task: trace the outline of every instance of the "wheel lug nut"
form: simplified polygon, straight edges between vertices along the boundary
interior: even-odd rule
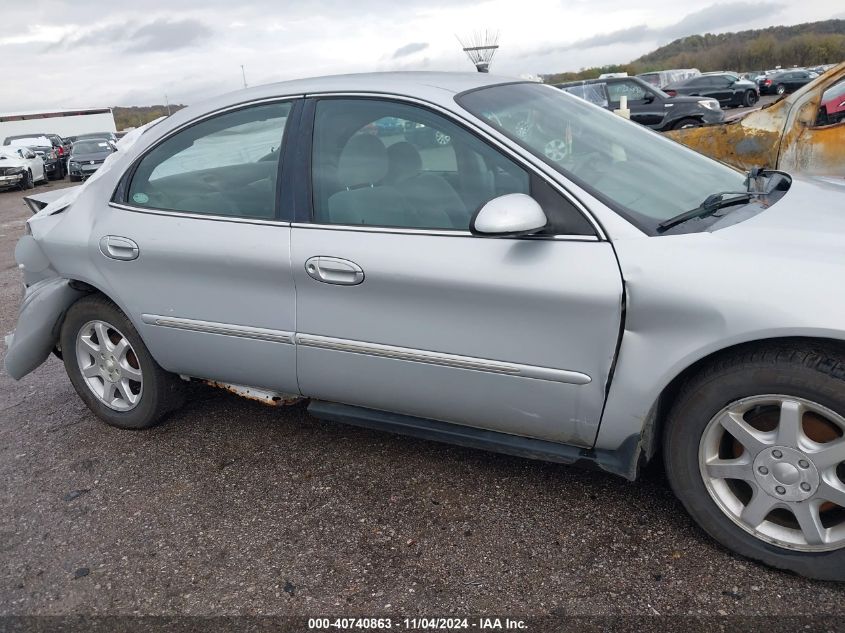
[[[772,452],[772,456],[777,459],[780,459],[782,456],[782,452],[779,450],[773,450]]]
[[[783,486],[777,486],[775,489],[777,493],[782,495],[785,494],[786,490]]]
[[[800,487],[803,491],[808,492],[811,490],[811,487],[809,483],[804,482],[800,484]]]
[[[758,471],[763,475],[767,475],[769,471],[767,467],[763,466],[759,466]]]
[[[805,469],[809,467],[809,465],[808,461],[802,459],[800,460],[799,460],[798,464],[800,467]]]

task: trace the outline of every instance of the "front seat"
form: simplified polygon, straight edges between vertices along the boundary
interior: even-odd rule
[[[389,166],[386,181],[394,185],[416,215],[420,227],[438,229],[467,229],[469,224],[469,215],[463,202],[452,186],[440,175],[423,171],[420,153],[413,144],[404,141],[393,144],[388,148]]]
[[[351,137],[340,153],[337,170],[337,182],[344,189],[328,197],[327,214],[329,222],[337,224],[388,226],[398,227],[415,226],[414,218],[409,216],[402,197],[393,186],[380,184],[386,176],[388,169],[388,160],[386,148],[380,139],[368,134],[359,134]]]

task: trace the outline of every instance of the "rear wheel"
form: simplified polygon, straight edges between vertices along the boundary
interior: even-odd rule
[[[670,415],[664,434],[665,465],[673,490],[699,525],[719,542],[741,554],[773,566],[818,579],[845,581],[845,353],[787,344],[733,354],[708,367],[685,385]]]
[[[693,118],[683,118],[674,124],[673,129],[682,129],[698,127],[702,125],[701,121]]]
[[[90,295],[79,300],[69,309],[61,330],[62,357],[69,377],[77,393],[97,417],[110,425],[127,429],[139,429],[148,428],[158,423],[181,404],[181,386],[179,378],[163,370],[152,357],[131,322],[112,302],[100,295]]]
[[[777,95],[781,95],[785,94],[786,90],[785,86],[782,84],[778,84],[776,87],[775,91]]]
[[[755,105],[758,100],[758,96],[755,90],[747,90],[744,97],[743,104],[747,107],[751,107]]]

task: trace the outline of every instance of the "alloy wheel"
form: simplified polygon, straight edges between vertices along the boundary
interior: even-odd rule
[[[143,387],[143,376],[138,358],[128,339],[116,328],[105,321],[95,320],[87,323],[77,332],[76,343],[76,357],[79,369],[87,386],[100,402],[112,409],[124,412],[134,409],[140,403]]]
[[[565,159],[569,153],[569,148],[565,141],[558,139],[553,139],[544,145],[544,155],[552,161],[559,162]]]
[[[451,141],[451,136],[439,131],[435,131],[434,135],[435,137],[435,142],[439,145],[443,146],[448,145]]]
[[[795,551],[828,551],[845,546],[845,418],[821,405],[802,398],[783,395],[764,395],[739,400],[730,404],[710,420],[702,436],[699,448],[699,469],[708,492],[719,508],[738,526],[761,540]]]

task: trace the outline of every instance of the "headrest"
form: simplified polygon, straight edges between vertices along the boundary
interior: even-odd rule
[[[338,166],[338,182],[345,187],[353,187],[378,183],[385,177],[388,167],[388,160],[386,148],[380,139],[370,134],[356,134],[350,138],[340,154]]]
[[[422,170],[422,160],[418,149],[412,144],[406,141],[401,141],[389,146],[387,152],[389,161],[388,178],[390,182],[400,182],[417,175]]]

